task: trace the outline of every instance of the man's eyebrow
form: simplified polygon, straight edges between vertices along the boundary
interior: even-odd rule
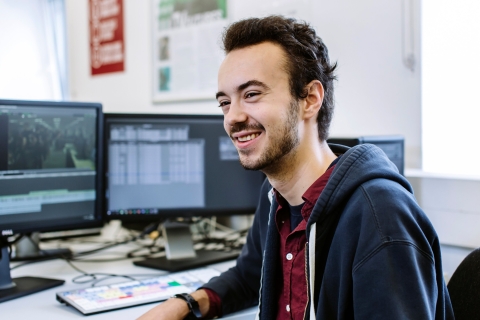
[[[237,92],[238,92],[242,91],[250,86],[257,86],[261,87],[266,90],[267,90],[271,89],[264,83],[260,81],[256,80],[250,80],[242,84],[237,87]]]
[[[222,96],[226,96],[226,94],[224,92],[220,91],[221,92],[217,92],[216,95],[216,96],[217,101],[219,97]]]
[[[264,83],[260,81],[256,80],[250,80],[240,85],[239,85],[236,90],[238,92],[240,92],[247,88],[251,86],[257,86],[261,87],[266,90],[270,90],[270,87]],[[226,94],[224,92],[220,91],[216,93],[216,99],[217,99],[221,96],[226,96]]]

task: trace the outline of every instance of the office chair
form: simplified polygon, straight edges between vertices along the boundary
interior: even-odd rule
[[[480,319],[480,248],[477,248],[464,258],[453,274],[447,286],[450,296],[456,320],[471,320]]]

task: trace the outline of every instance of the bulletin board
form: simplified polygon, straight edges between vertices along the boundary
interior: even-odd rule
[[[239,0],[152,0],[153,69],[153,102],[164,102],[215,99],[215,94],[217,90],[217,73],[224,56],[221,46],[221,35],[227,25],[239,19],[255,16],[264,16],[270,14],[279,14],[308,20],[310,0],[281,0],[277,1]]]

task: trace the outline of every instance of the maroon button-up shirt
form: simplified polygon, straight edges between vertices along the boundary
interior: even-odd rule
[[[288,202],[275,190],[275,195],[279,205],[277,209],[275,219],[281,240],[280,258],[283,275],[283,280],[281,284],[281,289],[278,298],[278,306],[277,319],[303,319],[305,314],[308,300],[308,290],[306,274],[306,225],[316,202],[321,193],[325,187],[334,168],[333,164],[328,170],[309,187],[302,197],[305,202],[301,211],[303,219],[297,227],[290,233],[290,214]],[[212,318],[216,316],[221,316],[221,300],[215,292],[209,289],[205,289],[208,295],[210,303],[210,309],[205,318]]]
[[[301,211],[303,219],[295,229],[291,232],[290,223],[290,215],[289,204],[279,193],[275,191],[275,195],[279,205],[276,212],[276,223],[280,236],[280,258],[283,275],[278,301],[277,319],[304,319],[308,300],[308,291],[306,269],[306,225],[317,200],[326,185],[335,166],[332,166],[319,178],[309,187],[302,197],[305,202]]]

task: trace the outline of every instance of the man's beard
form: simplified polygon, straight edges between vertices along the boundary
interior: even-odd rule
[[[287,116],[282,127],[273,129],[275,130],[270,133],[270,139],[269,143],[257,161],[248,161],[248,151],[239,151],[240,155],[240,162],[243,167],[248,170],[264,170],[273,169],[280,159],[291,152],[299,143],[298,130],[298,110],[299,106],[297,101],[292,98]],[[232,133],[248,128],[251,129],[257,129],[255,128],[266,130],[260,125],[237,124],[241,128],[232,128]],[[242,159],[241,153],[243,152],[246,157]]]

